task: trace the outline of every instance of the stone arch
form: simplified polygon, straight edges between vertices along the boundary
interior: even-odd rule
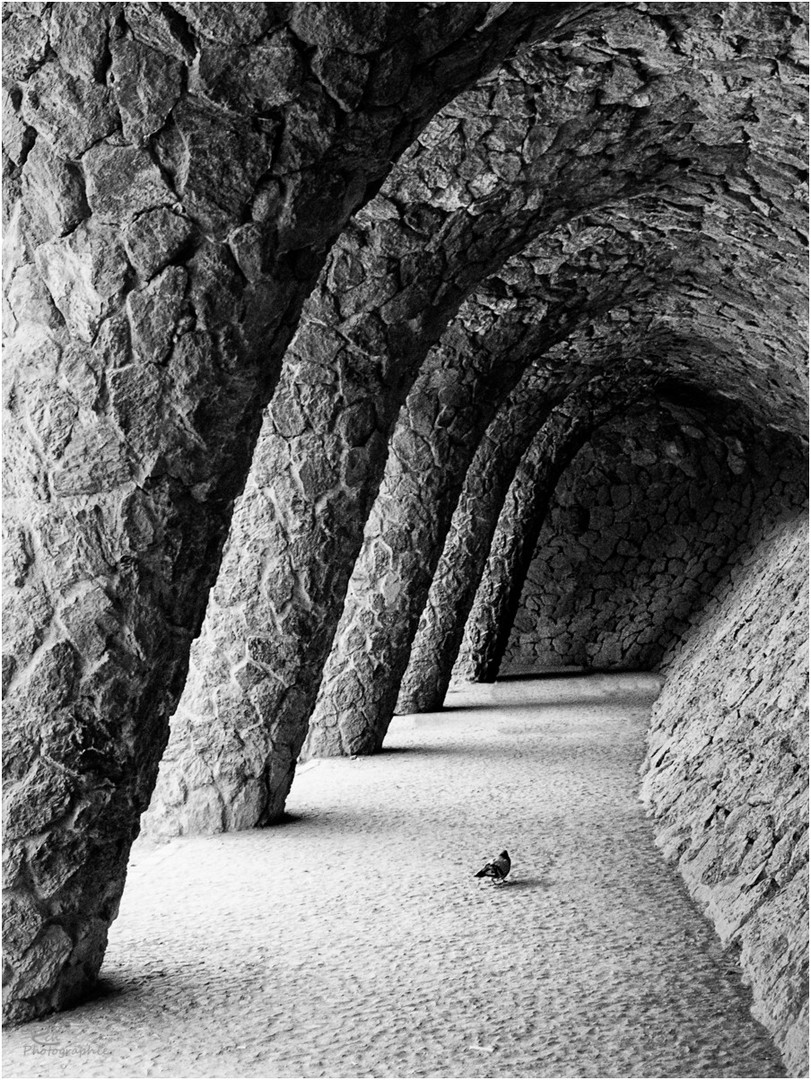
[[[700,22],[712,45],[707,56],[693,64],[656,19],[635,11],[622,28],[636,42],[634,58],[591,23],[589,10],[574,13],[582,40],[574,50],[567,35],[549,31],[541,49],[527,48],[496,75],[440,114],[402,161],[400,170],[339,243],[308,309],[268,417],[252,483],[233,522],[223,581],[253,581],[239,605],[230,604],[225,583],[221,610],[216,591],[205,629],[194,651],[192,673],[165,766],[171,830],[191,828],[183,775],[196,776],[209,791],[194,807],[205,829],[268,822],[280,818],[344,593],[386,457],[381,446],[420,363],[468,291],[542,227],[550,228],[586,206],[674,186],[673,200],[686,173],[712,203],[717,170],[743,168],[739,134],[751,123],[742,97],[733,104],[725,130],[698,118],[694,103],[717,93],[710,73],[741,28],[736,19]],[[258,771],[265,773],[251,800],[228,822],[213,778],[217,772],[230,789]],[[245,568],[255,528],[249,501],[268,536],[261,564]],[[316,382],[332,388],[312,397],[315,415],[297,397],[297,387]],[[766,51],[787,51],[786,28],[776,27]],[[229,757],[247,743],[251,762],[248,771]],[[587,42],[599,43],[599,63]],[[570,80],[572,62],[582,79]]]
[[[553,411],[532,442],[521,460],[500,513],[486,567],[469,616],[457,668],[470,681],[491,682],[496,678],[538,536],[559,479],[577,452],[589,438],[594,430],[617,410],[627,406],[629,400],[628,385],[605,385],[602,379],[580,391],[574,391]]]
[[[396,709],[398,713],[438,710],[442,705],[478,585],[484,572],[489,549],[508,486],[540,420],[532,411],[530,391],[523,389],[512,396],[507,408],[493,425],[471,466],[417,633]],[[700,302],[688,318],[683,304],[672,295],[658,294],[655,299],[659,318],[648,322],[651,356],[662,350],[668,354],[667,368],[690,380],[690,387],[675,385],[674,394],[688,403],[703,397],[702,382],[713,385],[722,405],[732,395],[720,389],[738,380],[741,364],[735,319],[725,326],[726,340],[718,337],[718,321],[709,324],[710,337],[690,338],[704,323]],[[754,374],[768,372],[769,389],[763,380],[753,395],[745,385],[739,391],[751,410],[747,423],[758,422],[802,440],[803,394],[788,369],[787,359],[777,399],[772,379],[778,368],[771,351],[775,343],[767,314],[765,324],[747,344],[753,349]],[[601,364],[611,364],[611,350],[622,345],[622,337],[604,341]],[[582,357],[599,342],[584,340],[562,344],[561,349],[575,347]],[[667,346],[669,331],[683,329],[689,336]],[[696,267],[712,260],[712,251],[704,250],[696,261]],[[797,338],[788,346],[796,355],[804,350]],[[634,321],[626,310],[617,313],[631,327]],[[477,669],[468,665],[466,677],[477,677]],[[493,630],[490,622],[482,640],[488,640]],[[707,380],[709,366],[716,368],[714,378]],[[738,300],[744,311],[753,304]],[[622,321],[609,330],[615,334]]]
[[[400,196],[374,204],[420,237],[407,253],[399,230],[386,257],[403,264],[396,295],[376,300],[405,331],[384,342],[408,369],[383,373],[396,385],[388,417],[369,432],[369,412],[348,388],[340,482],[361,492],[345,518],[321,531],[358,542],[383,462],[363,462],[366,441],[385,436],[419,363],[465,295],[543,225],[551,229],[585,207],[647,191],[671,202],[708,207],[708,235],[742,231],[741,207],[759,260],[712,264],[697,287],[709,304],[699,321],[708,340],[725,324],[743,325],[762,350],[730,357],[730,389],[763,418],[797,417],[796,344],[784,321],[804,283],[790,229],[804,221],[798,202],[797,112],[804,101],[797,76],[803,10],[792,5],[668,6],[667,14],[616,9],[606,27],[603,6],[553,5],[516,5],[71,5],[13,8],[6,15],[9,362],[6,576],[14,591],[6,612],[7,959],[13,970],[6,1016],[22,1020],[75,1000],[95,977],[120,894],[129,846],[150,791],[231,518],[280,363],[330,245],[354,210],[372,197],[390,164],[442,102],[493,65],[524,31],[550,44],[479,87],[465,107],[473,153],[458,145],[460,118],[446,113],[409,157]],[[300,681],[281,681],[277,746],[268,819],[278,814],[308,709],[307,669],[298,659],[318,593],[335,620],[354,552],[328,582],[299,554],[323,481],[317,439],[292,470],[270,471],[292,523],[282,529],[306,603],[283,602],[278,641]],[[338,313],[347,341],[374,366],[383,353],[360,281],[352,284],[355,323]],[[318,392],[300,409],[294,379],[279,388],[281,434],[291,442],[308,407],[321,431]],[[444,264],[425,278],[419,265],[443,222],[449,249],[465,255],[455,281]],[[526,192],[513,181],[525,158],[510,152],[522,123],[528,135]],[[676,328],[697,318],[683,294],[664,313]],[[512,94],[513,106],[494,127],[480,115]],[[418,161],[437,146],[426,195]],[[441,317],[420,319],[426,300],[443,305]],[[316,378],[307,356],[289,369]],[[254,659],[239,666],[252,692]],[[430,200],[446,190],[444,219]]]
[[[554,486],[535,486],[534,473],[543,468],[543,432],[532,450],[527,452],[501,512],[486,565],[479,557],[482,577],[469,612],[456,669],[458,676],[473,681],[494,681],[498,673],[518,607],[520,595]],[[697,376],[696,355],[704,368],[715,367],[715,384],[733,382],[741,362],[740,343],[735,341],[735,323],[728,325],[721,337],[719,324],[714,324],[715,339],[703,338],[697,333],[703,322],[700,310],[685,320],[683,308],[675,319],[665,303],[659,319],[648,327],[648,337],[624,333],[618,338],[611,333],[599,342],[570,338],[560,349],[593,350],[605,360],[612,354],[615,367],[624,350],[660,355],[661,371],[690,371]],[[802,456],[802,439],[795,418],[786,423],[787,415],[782,416],[771,405],[764,414],[763,403],[735,413],[737,426],[741,432],[751,432],[754,425],[763,425],[764,437],[778,445],[782,435],[787,452]],[[444,674],[442,685],[446,690],[449,681],[447,657],[440,665],[433,657],[430,636],[419,647],[414,660],[428,670],[429,684],[439,666]],[[768,331],[746,343],[755,358],[771,346]],[[680,389],[687,401],[706,398],[695,382]],[[791,380],[782,389],[783,401],[789,401],[794,389]],[[683,338],[670,332],[689,325],[691,336]],[[572,460],[563,455],[564,468]],[[443,616],[447,623],[451,616],[449,611]],[[403,700],[403,706],[416,703]]]
[[[597,429],[561,478],[541,530],[499,671],[509,673],[560,665],[602,670],[654,670],[691,624],[702,622],[707,601],[736,560],[736,552],[775,510],[769,504],[778,495],[782,513],[800,508],[804,497],[803,460],[795,441],[760,428],[756,433],[746,417],[710,398],[702,402],[690,393],[677,394],[683,403],[675,404],[660,385],[653,407],[643,411],[632,405]]]
[[[383,482],[366,527],[364,547],[358,557],[322,681],[303,756],[370,753],[380,748],[392,715],[418,621],[424,607],[452,515],[477,446],[499,408],[510,398],[509,410],[515,410],[515,389],[529,367],[522,392],[537,399],[528,407],[533,415],[547,413],[592,362],[584,351],[572,364],[560,363],[555,344],[574,332],[576,323],[611,320],[611,306],[617,302],[628,317],[627,299],[653,304],[662,279],[670,285],[670,258],[659,258],[656,241],[666,249],[656,230],[646,231],[639,219],[633,237],[611,227],[610,211],[575,222],[542,241],[536,241],[466,302],[448,332],[427,358],[405,404],[393,434]],[[503,300],[514,280],[521,282],[521,297]],[[627,371],[626,392],[630,395],[635,381],[633,368]]]
[[[403,522],[400,517],[402,499],[387,522],[370,517],[367,544],[359,558],[350,590],[320,691],[320,707],[314,714],[307,746],[313,756],[372,753],[380,749],[397,702],[401,679],[406,669],[412,642],[450,521],[452,502],[443,515],[425,514],[432,527],[431,546],[423,540],[413,514]],[[549,463],[558,464],[559,448],[545,437],[538,457],[527,463],[539,488],[545,483],[541,474]],[[396,467],[388,473],[377,508],[382,517],[386,505],[404,484]],[[398,565],[396,547],[390,542],[399,535],[409,537],[405,560]],[[555,425],[559,411],[567,412],[566,402],[553,408],[546,426]],[[450,494],[458,494],[464,475],[463,469]],[[634,378],[626,378],[622,396],[627,397]],[[576,429],[577,417],[567,416],[568,423]],[[415,481],[425,473],[419,469],[414,476]],[[428,511],[440,510],[434,503]]]
[[[439,711],[444,701],[467,621],[487,559],[503,502],[521,459],[538,430],[551,413],[552,403],[536,390],[534,370],[530,370],[487,430],[468,469],[411,649],[408,666],[402,680],[395,713]]]
[[[123,5],[78,3],[4,12],[5,136],[8,344],[6,552],[14,598],[5,613],[7,916],[7,958],[13,971],[5,1014],[16,1021],[65,1005],[82,993],[98,969],[123,884],[127,854],[150,792],[225,538],[234,499],[243,485],[262,414],[303,302],[315,281],[330,243],[437,106],[498,62],[534,18],[532,8],[376,5],[359,20],[351,5]],[[541,14],[539,26],[560,15],[557,8]]]

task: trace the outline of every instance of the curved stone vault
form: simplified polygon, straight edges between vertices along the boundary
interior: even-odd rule
[[[807,452],[807,6],[797,3],[522,4],[224,4],[7,4],[4,10],[5,440],[3,684],[4,688],[6,1018],[16,1023],[66,1006],[88,992],[98,972],[141,820],[156,835],[249,828],[279,822],[300,757],[378,752],[394,712],[439,710],[452,679],[570,666],[659,670],[665,686],[654,716],[645,790],[662,845],[724,938],[739,946],[756,1005],[794,1073],[803,1067],[801,930],[807,770],[797,655],[804,639],[802,546]],[[698,751],[718,728],[727,749],[705,769]],[[758,656],[751,623],[762,620],[769,653]],[[741,810],[773,801],[772,816]]]

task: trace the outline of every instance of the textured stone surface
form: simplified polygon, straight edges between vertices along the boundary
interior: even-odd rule
[[[449,686],[455,661],[463,639],[465,627],[487,559],[503,503],[521,459],[554,405],[549,399],[534,393],[534,370],[529,370],[521,381],[485,434],[469,467],[411,649],[408,666],[402,680],[395,713],[439,711]]]
[[[380,749],[391,719],[417,627],[470,463],[487,427],[529,366],[520,391],[537,399],[531,414],[547,411],[564,396],[577,372],[561,365],[554,344],[570,335],[577,317],[590,321],[619,297],[626,298],[629,288],[647,295],[640,260],[646,250],[651,278],[659,266],[654,245],[643,249],[637,232],[633,240],[607,229],[594,229],[593,246],[583,242],[582,230],[573,229],[547,243],[536,242],[463,307],[448,334],[427,359],[401,411],[390,442],[390,451],[381,488],[365,529],[364,545],[355,565],[310,726],[303,756],[370,753]],[[525,284],[521,300],[502,313],[499,299],[516,278]],[[623,395],[632,394],[633,374],[629,369]],[[561,274],[548,273],[556,258],[561,259]],[[613,272],[607,285],[605,270],[610,264]]]
[[[610,670],[654,668],[711,594],[728,558],[764,513],[764,503],[777,498],[803,498],[804,463],[800,454],[792,471],[790,447],[762,433],[745,432],[721,412],[714,418],[721,430],[713,430],[713,405],[705,412],[666,405],[641,412],[634,409],[602,426],[572,461],[557,488],[533,556],[501,670],[507,673],[563,666],[579,666]]]
[[[596,428],[614,413],[649,388],[637,378],[635,387],[631,379],[627,379],[619,391],[615,381],[596,379],[579,391],[574,391],[551,413],[522,458],[501,509],[487,561],[468,619],[455,671],[459,679],[493,682],[499,671],[538,537],[558,482],[574,457]]]
[[[547,29],[543,46],[531,48],[441,112],[401,161],[389,183],[342,237],[310,302],[268,415],[255,470],[235,516],[222,589],[214,594],[164,768],[171,800],[159,793],[153,823],[164,832],[227,828],[277,819],[282,809],[366,520],[383,473],[386,437],[419,366],[466,294],[514,251],[593,207],[606,206],[626,223],[644,212],[661,219],[671,253],[670,291],[657,310],[659,327],[685,343],[672,357],[672,366],[698,380],[721,381],[772,423],[797,425],[804,395],[795,362],[797,344],[773,302],[790,304],[804,280],[793,250],[801,166],[787,149],[786,177],[773,194],[771,208],[740,198],[738,177],[751,156],[743,148],[760,119],[750,107],[755,83],[786,147],[796,143],[798,84],[770,78],[759,54],[779,54],[787,72],[795,70],[798,41],[792,15],[760,19],[743,48],[746,12],[714,21],[704,9],[674,7],[679,33],[646,12],[628,10],[608,33],[592,8],[568,8],[566,26]],[[753,298],[767,264],[771,277],[768,304]],[[246,805],[232,814],[230,804],[246,783],[252,789]],[[741,321],[747,322],[748,360],[739,351]],[[737,70],[737,83],[717,78],[730,65]],[[190,796],[185,776],[206,790]],[[236,602],[230,582],[241,582]],[[724,278],[723,301],[715,289]]]
[[[6,347],[6,555],[14,597],[3,639],[7,737],[9,964],[7,1016],[18,1020],[67,1003],[85,988],[96,972],[123,884],[127,852],[148,799],[186,672],[190,642],[199,629],[235,499],[244,482],[261,419],[285,350],[330,243],[435,108],[499,60],[532,15],[520,4],[489,21],[490,5],[379,6],[377,43],[365,53],[371,90],[374,66],[397,55],[402,77],[383,108],[372,100],[347,113],[309,65],[317,50],[333,48],[317,26],[310,44],[290,28],[306,15],[295,5],[9,4],[3,11],[4,40]],[[341,47],[330,59],[330,83],[342,78]],[[341,6],[325,20],[335,29],[351,18]],[[358,61],[349,57],[346,77],[358,79]]]
[[[727,578],[719,584],[701,616],[664,659],[665,685],[654,708],[642,792],[656,820],[657,842],[667,858],[676,861],[692,895],[708,913],[722,940],[740,949],[740,961],[752,984],[755,1014],[773,1033],[791,1076],[808,1075],[807,803],[808,793],[807,659],[808,643],[808,547],[807,512],[780,512],[779,501],[738,553]]]
[[[624,376],[626,356],[736,401],[755,425],[804,433],[805,185],[805,8],[801,5],[358,5],[353,4],[8,4],[4,9],[4,188],[7,345],[4,659],[6,749],[9,1017],[22,1019],[76,999],[93,979],[121,891],[129,845],[147,802],[229,527],[271,392],[278,384],[215,599],[165,771],[172,827],[230,828],[279,818],[366,520],[384,470],[387,440],[420,366],[465,299],[530,242],[559,240],[542,275],[569,276],[574,287],[555,318],[578,328],[553,353],[564,377],[588,362]],[[606,283],[624,281],[628,297],[607,316],[589,318],[594,292],[577,287],[588,248],[603,249]],[[507,316],[537,280],[522,269],[489,293],[489,306]],[[523,31],[534,43],[492,76],[479,81]],[[343,235],[301,321],[301,308],[349,215],[367,204]],[[638,244],[647,273],[634,279],[622,259]],[[391,164],[408,145],[392,182],[377,195]],[[300,334],[279,378],[282,356],[297,327]]]

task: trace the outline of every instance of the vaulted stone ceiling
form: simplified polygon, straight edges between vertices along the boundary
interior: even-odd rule
[[[634,9],[615,13],[607,30],[593,8],[573,13],[555,37],[528,45],[490,77],[446,106],[402,158],[377,197],[358,214],[333,249],[286,359],[249,482],[232,524],[232,542],[194,659],[170,757],[177,777],[193,775],[204,760],[206,778],[179,821],[260,823],[281,813],[339,611],[385,459],[379,449],[393,428],[391,463],[404,453],[417,490],[411,510],[397,510],[399,540],[382,536],[379,544],[425,566],[426,580],[419,589],[410,574],[387,587],[409,596],[408,613],[389,610],[378,631],[391,649],[394,624],[406,627],[398,667],[402,669],[465,471],[482,432],[461,415],[471,443],[441,512],[426,490],[427,464],[440,461],[445,484],[452,468],[446,447],[428,447],[420,465],[408,443],[426,439],[435,425],[446,440],[453,410],[440,419],[429,404],[444,394],[430,383],[432,366],[461,370],[482,401],[469,407],[485,428],[499,389],[506,394],[529,362],[549,363],[564,384],[588,366],[625,373],[639,363],[695,387],[729,394],[765,423],[801,434],[806,430],[803,321],[787,317],[805,288],[800,227],[799,95],[791,84],[760,91],[764,60],[738,43],[741,27],[701,6],[695,14],[675,13],[673,25]],[[378,648],[345,623],[351,641],[365,645],[367,684],[335,689],[335,701],[370,715],[369,682],[382,663]],[[772,122],[780,115],[780,167],[758,150],[761,121],[752,96]],[[775,191],[768,216],[756,204],[765,170],[791,173],[794,186]],[[377,608],[387,591],[358,565],[355,591]],[[414,508],[423,499],[423,512],[439,527],[429,553],[420,547]],[[381,688],[386,703],[375,727],[384,732],[397,695],[396,677]],[[489,385],[469,357],[490,351],[494,374]],[[704,45],[697,56],[683,51],[680,34],[698,33]],[[221,764],[250,735],[242,766]],[[394,419],[407,391],[412,421]],[[212,775],[224,768],[225,799]],[[366,528],[381,528],[382,507]],[[757,48],[781,51],[766,37]]]
[[[126,861],[178,708],[152,813],[173,829],[246,827],[280,818],[336,630],[348,650],[371,659],[365,681],[321,694],[366,716],[375,746],[385,733],[436,567],[456,535],[453,510],[508,441],[495,483],[502,497],[529,446],[555,477],[599,419],[633,401],[672,397],[727,402],[749,444],[766,430],[801,450],[806,430],[806,156],[804,4],[18,4],[4,7],[7,411],[5,632],[10,953],[16,964],[8,1015],[24,1019],[74,1000],[97,971],[124,881]],[[407,601],[398,618],[377,609],[398,595]]]

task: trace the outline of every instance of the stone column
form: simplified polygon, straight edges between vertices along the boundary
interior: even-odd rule
[[[490,419],[549,334],[546,326],[528,326],[515,316],[497,319],[488,335],[476,320],[465,334],[462,317],[429,357],[403,407],[391,441],[384,478],[365,531],[364,544],[356,562],[310,724],[304,757],[372,753],[380,749],[390,720],[412,640],[467,468]]]
[[[588,388],[589,370],[600,370],[610,356],[617,371],[624,370],[628,396],[640,393],[654,375],[641,373],[639,366],[640,335],[626,330],[618,336],[611,309],[602,315],[596,306],[588,310],[587,329],[551,351],[546,360],[549,370],[569,371],[568,382],[558,383],[559,394],[550,396],[548,380],[545,393],[539,393],[538,372],[530,368],[486,433],[468,471],[419,624],[395,709],[398,714],[440,710],[445,698],[479,584],[482,579],[505,500],[520,463],[534,439],[542,447],[543,435],[539,433],[555,402],[570,393],[556,411],[557,416],[582,394],[584,402],[599,392],[600,380]],[[666,348],[662,339],[656,334],[646,339],[650,349]],[[640,290],[640,307],[651,301],[639,279],[634,286]],[[632,326],[636,319],[632,308],[623,308],[622,315]],[[631,283],[616,279],[620,294]],[[611,379],[603,384],[610,397]],[[593,266],[599,271],[599,260],[593,260]]]
[[[272,823],[281,817],[367,517],[382,478],[388,435],[422,361],[472,289],[537,235],[607,197],[602,126],[634,125],[634,108],[594,110],[592,90],[560,89],[559,67],[534,61],[532,50],[448,108],[425,130],[377,197],[355,220],[336,246],[306,309],[264,424],[251,476],[234,516],[221,576],[192,657],[191,670],[147,822],[148,829],[163,834],[227,829]],[[662,133],[642,128],[632,137],[642,165],[638,175],[617,166],[615,194],[643,189],[662,167],[662,159],[647,154],[649,140],[659,143]],[[574,164],[559,146],[548,154],[549,124],[591,146]],[[551,121],[527,108],[527,72],[535,80],[529,92],[540,99],[557,87],[559,107]],[[451,192],[437,177],[457,175]],[[565,215],[548,209],[567,203]],[[572,169],[584,179],[574,185]],[[566,261],[564,249],[553,264]],[[600,187],[590,183],[599,171]]]
[[[712,109],[699,139],[696,100],[717,92],[696,61],[646,12],[633,12],[617,45],[606,42],[600,19],[589,27],[592,10],[544,5],[535,30],[545,46],[522,50],[501,72],[446,109],[401,160],[401,182],[390,184],[355,223],[358,248],[336,249],[301,335],[302,348],[292,351],[277,393],[281,408],[268,414],[257,458],[266,474],[252,477],[234,520],[222,578],[193,659],[193,673],[177,718],[152,819],[166,833],[264,824],[280,818],[343,596],[385,463],[380,449],[420,363],[465,295],[507,257],[543,230],[551,230],[589,207],[617,205],[684,176],[686,161],[717,168],[716,152],[706,150],[719,131],[732,140],[723,161],[739,161],[745,151],[737,127],[719,125]],[[741,20],[730,26],[699,15],[709,64],[741,35]],[[572,55],[570,36],[565,19],[577,21],[582,43]],[[634,40],[633,56],[620,42]],[[564,31],[560,47],[553,43],[559,28]]]
[[[385,467],[389,431],[422,361],[484,268],[499,264],[511,246],[523,247],[525,221],[506,235],[497,231],[498,209],[477,218],[457,209],[448,215],[428,204],[401,209],[396,178],[343,234],[303,312],[301,327],[287,355],[274,399],[266,414],[249,479],[235,512],[220,578],[192,656],[190,673],[146,825],[161,834],[251,827],[280,819],[285,803],[366,521]],[[424,230],[442,220],[448,227],[429,240]],[[427,154],[417,162],[418,170],[434,168]],[[466,243],[460,243],[459,226],[465,231]]]
[[[544,413],[578,376],[579,357],[573,357],[569,339],[578,322],[587,324],[593,352],[601,331],[613,326],[611,308],[618,297],[636,296],[636,306],[622,308],[628,320],[656,287],[656,274],[662,270],[654,232],[649,236],[640,220],[632,237],[597,228],[578,228],[574,223],[529,246],[466,302],[450,329],[428,357],[402,409],[392,439],[383,482],[365,530],[364,544],[355,565],[312,718],[304,757],[373,753],[380,749],[388,728],[416,629],[464,480],[482,435],[527,368],[519,393],[530,397],[531,406],[512,393],[510,404],[519,415]],[[522,281],[523,293],[502,313],[503,294],[512,280]],[[609,260],[613,273],[604,273]]]
[[[615,387],[607,387],[601,379],[582,390],[571,394],[551,415],[539,432],[522,459],[502,509],[485,570],[468,620],[459,666],[460,673],[471,681],[488,682],[495,681],[532,557],[548,505],[560,476],[595,428],[633,396],[630,384],[619,399]]]
[[[124,881],[128,851],[150,792],[224,543],[234,500],[244,483],[260,421],[301,308],[335,236],[437,105],[503,55],[532,14],[522,4],[501,15],[489,5],[412,9],[394,5],[154,4],[13,5],[4,15],[4,101],[7,313],[5,564],[8,602],[4,614],[6,914],[7,1019],[23,1020],[65,1005],[84,992],[99,968]]]
[[[408,665],[401,683],[395,710],[397,714],[437,711],[442,707],[467,621],[486,562],[503,503],[520,461],[538,430],[550,413],[554,401],[534,391],[535,372],[529,371],[493,421],[479,446],[468,470],[412,646]]]

